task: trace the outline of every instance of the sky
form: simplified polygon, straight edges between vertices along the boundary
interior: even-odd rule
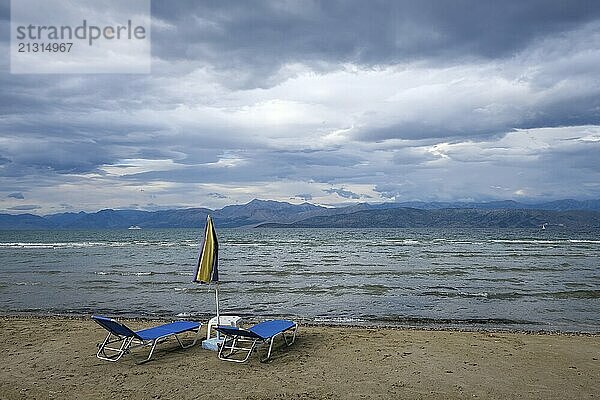
[[[0,57],[0,212],[45,214],[118,208],[149,210],[186,207],[220,208],[229,204],[243,204],[255,198],[332,205],[366,202],[515,200],[533,202],[570,198],[582,200],[600,198],[600,1],[310,1],[157,1],[152,1],[151,74],[10,74],[10,57]],[[0,49],[9,55],[10,37],[10,1],[0,0]]]

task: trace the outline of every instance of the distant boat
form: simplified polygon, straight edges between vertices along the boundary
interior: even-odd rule
[[[541,230],[546,230],[546,227],[547,223],[544,223],[541,228]]]
[[[142,228],[136,225],[133,225],[129,227],[128,230],[139,230]]]

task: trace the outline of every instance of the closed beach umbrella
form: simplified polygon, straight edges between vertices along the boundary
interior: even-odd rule
[[[195,274],[194,278],[194,282],[208,284],[214,281],[215,285],[215,294],[216,308],[217,324],[219,324],[219,311],[218,288],[218,240],[211,217],[208,215],[206,224],[203,241],[201,245]]]
[[[203,241],[200,249],[194,282],[204,283],[217,282],[218,280],[218,240],[210,214],[207,218],[207,222],[205,228]]]

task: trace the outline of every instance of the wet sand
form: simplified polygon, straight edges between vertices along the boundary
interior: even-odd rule
[[[95,358],[96,346],[105,336],[103,329],[89,319],[25,317],[0,317],[1,340],[0,399],[44,398],[127,399],[190,399],[194,398],[263,399],[586,399],[600,397],[600,335],[502,333],[359,328],[355,327],[300,326],[296,342],[289,348],[277,347],[270,363],[260,363],[255,353],[246,364],[227,363],[217,359],[216,353],[201,349],[200,345],[183,351],[174,339],[158,346],[152,361],[139,365],[147,350],[135,350],[114,364]],[[150,321],[125,321],[130,327],[137,329],[158,324]]]

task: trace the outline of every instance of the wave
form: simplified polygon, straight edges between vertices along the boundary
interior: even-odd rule
[[[390,243],[404,245],[417,245],[421,244],[421,242],[417,240],[413,239],[385,239],[385,242]]]
[[[454,268],[450,269],[441,269],[429,270],[424,273],[421,273],[421,275],[427,275],[448,276],[459,276],[466,275],[469,273],[463,268],[459,268],[457,269]]]
[[[448,298],[458,297],[471,298],[489,298],[490,294],[487,292],[468,292],[457,290],[451,289],[453,290],[429,290],[418,293],[418,295],[423,296],[443,297]]]
[[[568,241],[560,240],[549,240],[529,239],[494,239],[492,240],[488,241],[492,243],[525,244],[558,244],[567,242]]]
[[[90,279],[92,280],[86,280],[82,283],[86,285],[93,284],[103,285],[103,287],[106,287],[106,284],[119,284],[122,282],[117,280],[111,279]]]
[[[258,247],[267,246],[270,244],[264,243],[250,242],[246,243],[234,242],[226,242],[227,246],[240,247]]]
[[[485,292],[480,292],[472,293],[460,291],[458,294],[460,295],[458,296],[469,297],[482,297],[487,298],[489,297],[489,293]]]
[[[494,239],[489,241],[489,243],[494,243],[517,244],[538,244],[545,245],[568,244],[600,244],[600,240],[576,239],[559,239],[553,240],[545,239],[547,240],[539,239]]]
[[[144,281],[140,282],[136,282],[135,285],[142,286],[151,286],[164,285],[168,285],[172,286],[174,285],[181,284],[181,282],[177,281]]]
[[[93,274],[98,275],[107,275],[130,276],[145,276],[162,275],[191,276],[192,273],[189,271],[164,271],[166,272],[160,271],[94,271]]]
[[[383,295],[394,288],[378,284],[360,284],[358,285],[344,285],[322,286],[314,285],[310,286],[298,287],[262,285],[247,288],[244,292],[251,293],[283,293],[306,294],[328,294],[332,296],[338,296],[349,293],[353,293],[359,295]]]
[[[523,283],[525,282],[523,279],[511,277],[512,278],[497,277],[499,278],[481,277],[469,277],[464,279],[471,281],[495,282],[519,283]]]
[[[366,320],[361,318],[349,317],[315,317],[313,322],[320,323],[348,323],[352,324],[353,323],[364,323],[368,321]]]
[[[66,242],[44,243],[20,242],[13,242],[11,243],[0,243],[0,247],[8,248],[31,249],[44,249],[67,248],[83,248],[101,246],[106,246],[110,244],[106,242]]]
[[[245,271],[239,271],[240,275],[247,276],[260,276],[283,277],[291,276],[318,277],[363,277],[367,278],[372,277],[399,277],[422,276],[460,276],[469,274],[467,268],[458,268],[423,270],[380,271],[370,271],[366,269],[358,271],[308,271],[304,270],[300,271],[263,270]],[[369,265],[364,265],[364,267],[372,267]]]
[[[474,317],[462,318],[436,318],[412,316],[387,316],[375,318],[382,322],[405,324],[411,325],[413,324],[430,326],[443,325],[493,325],[498,326],[509,325],[538,325],[541,323],[534,321],[513,319],[501,318],[478,318]]]
[[[404,326],[427,327],[449,327],[454,328],[479,326],[488,328],[497,327],[513,327],[517,328],[526,326],[538,328],[542,327],[544,324],[537,321],[518,319],[501,318],[469,317],[444,318],[417,316],[391,315],[360,315],[358,316],[318,316],[313,319],[314,323],[331,324],[346,324],[350,325],[355,324],[359,325],[370,324],[377,326]]]
[[[51,270],[33,270],[28,272],[32,274],[48,275],[52,275],[67,274],[71,273],[71,271]]]
[[[535,293],[529,294],[529,296],[542,297],[547,297],[559,299],[600,299],[600,290],[568,290],[564,291],[548,292]]]
[[[484,266],[478,267],[482,269],[493,272],[525,272],[523,273],[532,272],[542,272],[561,271],[568,267],[563,264],[556,266],[529,266],[525,267],[515,266],[501,267],[503,266]]]
[[[150,276],[155,274],[155,273],[151,271],[145,272],[128,272],[108,271],[97,271],[93,274],[100,275],[108,275],[129,276]]]
[[[436,238],[435,238],[434,240],[433,238],[433,242],[438,242],[456,244],[460,244],[471,245],[475,244],[476,245],[480,245],[484,243],[480,241],[460,240],[456,239]]]
[[[424,296],[445,297],[450,298],[457,297],[476,298],[478,297],[490,300],[514,300],[522,298],[539,298],[562,299],[600,299],[600,290],[569,290],[549,292],[519,292],[515,291],[509,292],[500,292],[492,293],[483,291],[479,292],[468,292],[452,288],[432,287],[432,289],[449,289],[447,290],[430,290],[421,292],[417,295]]]
[[[31,249],[58,249],[81,248],[106,247],[144,246],[150,246],[169,247],[182,245],[198,247],[200,244],[190,244],[185,242],[171,241],[105,241],[103,242],[87,241],[81,242],[12,242],[0,243],[0,248]]]
[[[175,287],[172,289],[176,292],[186,293],[189,292],[194,292],[207,293],[213,289],[206,286],[196,285],[198,286],[190,287]],[[224,289],[220,288],[219,287],[219,292],[226,293],[231,293],[232,291],[225,288]],[[179,285],[182,282],[178,282]]]

